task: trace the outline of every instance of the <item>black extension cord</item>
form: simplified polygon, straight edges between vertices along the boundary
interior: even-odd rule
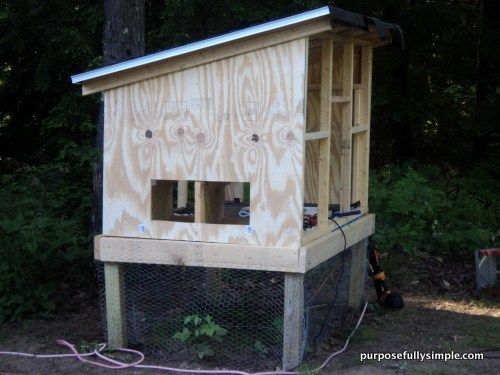
[[[316,353],[317,347],[316,349],[317,340],[322,334],[327,322],[330,315],[333,309],[333,307],[337,299],[339,286],[341,282],[343,276],[344,268],[344,262],[345,252],[347,244],[347,241],[345,233],[342,228],[334,218],[330,217],[329,219],[333,221],[341,232],[343,236],[344,240],[344,244],[342,252],[341,261],[341,267],[339,276],[337,282],[334,297],[329,306],[321,327],[320,330],[313,340],[313,349],[310,355],[303,361],[298,365],[288,371],[293,371],[303,364],[309,361]]]

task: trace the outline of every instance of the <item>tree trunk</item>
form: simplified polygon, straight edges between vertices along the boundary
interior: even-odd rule
[[[499,26],[498,15],[500,8],[499,0],[479,0],[478,5],[478,16],[477,39],[476,46],[477,50],[476,61],[476,85],[475,108],[473,120],[473,126],[476,130],[473,140],[473,154],[476,160],[483,160],[493,140],[491,133],[494,131],[493,123],[497,122],[495,114],[499,111],[493,109],[495,104],[491,98],[495,97],[499,82],[496,72],[498,64],[498,30]]]
[[[103,31],[103,62],[104,66],[113,64],[143,55],[145,50],[145,0],[104,0],[105,15],[105,19]],[[103,167],[102,161],[104,122],[104,108],[102,100],[101,105],[96,137],[96,145],[99,151],[98,159],[94,164],[93,195],[93,200],[91,216],[91,234],[93,236],[102,232]]]

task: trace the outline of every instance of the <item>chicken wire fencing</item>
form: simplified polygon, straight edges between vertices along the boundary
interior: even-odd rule
[[[122,265],[125,289],[126,325],[128,346],[143,351],[150,362],[187,368],[227,368],[256,371],[272,369],[282,366],[284,325],[284,298],[285,274],[279,272],[127,263]],[[351,270],[351,250],[347,249],[307,272],[303,275],[304,309],[300,348],[302,361],[307,360],[321,343],[340,328],[351,311],[348,301]],[[98,276],[101,292],[101,312],[104,331],[106,327],[103,264],[98,262]],[[357,276],[361,285],[365,285],[365,272],[359,272]]]

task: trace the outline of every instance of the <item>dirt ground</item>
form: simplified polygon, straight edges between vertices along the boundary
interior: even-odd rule
[[[500,304],[498,300],[498,288],[490,290],[486,296],[476,296],[473,290],[473,272],[471,262],[462,259],[444,260],[438,257],[427,257],[402,269],[396,267],[400,261],[387,262],[387,267],[392,276],[389,282],[393,288],[402,292],[405,300],[405,308],[399,311],[388,311],[381,308],[375,303],[375,297],[370,287],[368,295],[369,305],[361,326],[352,339],[346,351],[333,359],[321,373],[326,374],[340,373],[345,374],[500,374]],[[69,302],[67,311],[58,315],[39,317],[0,327],[0,351],[19,351],[42,354],[47,353],[67,353],[66,349],[56,344],[55,340],[64,338],[83,349],[89,343],[103,342],[97,308],[93,306],[77,307],[82,304]],[[129,369],[120,371],[100,369],[71,359],[40,359],[0,356],[0,375],[10,374],[146,374],[159,372]],[[379,352],[401,352],[405,350],[425,352],[484,352],[485,360],[423,361],[360,361],[360,353]],[[301,368],[301,373],[307,374],[309,369],[314,368],[331,353],[341,348],[355,322],[351,322],[344,332],[339,332],[321,347],[317,355]]]

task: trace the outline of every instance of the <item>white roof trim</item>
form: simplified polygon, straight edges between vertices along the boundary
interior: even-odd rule
[[[108,75],[168,59],[174,57],[190,53],[211,47],[220,45],[244,38],[267,32],[274,31],[284,27],[291,26],[326,16],[331,14],[328,6],[325,7],[269,22],[211,38],[170,49],[101,68],[72,76],[72,83],[76,84]]]

